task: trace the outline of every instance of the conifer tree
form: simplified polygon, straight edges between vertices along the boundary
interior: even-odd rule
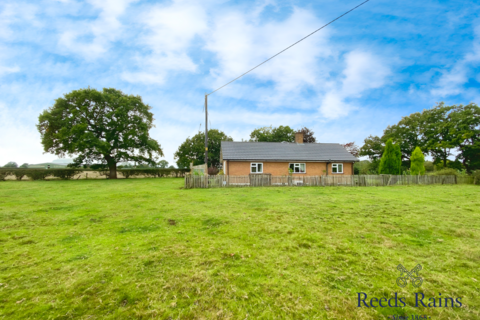
[[[392,139],[389,139],[386,143],[384,152],[380,161],[379,172],[381,174],[391,174],[395,175],[400,173],[401,165],[401,153],[398,145],[394,145]]]
[[[396,161],[396,173],[394,173],[399,175],[402,174],[402,154],[400,144],[395,144],[394,147],[395,147]]]
[[[424,161],[425,162],[424,156],[420,148],[416,147],[410,159],[411,163],[411,167],[410,170],[412,175],[424,175],[425,173]]]

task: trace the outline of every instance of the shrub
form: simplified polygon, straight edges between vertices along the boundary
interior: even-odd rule
[[[83,170],[77,169],[51,169],[50,171],[54,177],[57,177],[63,180],[69,180],[75,176],[75,175],[80,173],[84,171]]]
[[[5,181],[5,179],[7,176],[11,174],[11,170],[5,169],[0,169],[0,181]]]
[[[26,176],[33,180],[43,180],[48,177],[51,176],[66,180],[72,179],[76,175],[85,171],[91,171],[78,168],[52,169],[12,169],[0,168],[0,181],[3,181],[9,175],[15,175],[16,179],[19,180]],[[174,175],[177,177],[182,176],[191,169],[167,169],[151,168],[149,169],[125,169],[119,170],[125,178],[135,176],[158,177],[162,177]],[[99,170],[94,170],[101,176],[109,176],[109,170],[101,169]]]
[[[480,184],[480,170],[477,170],[473,172],[472,175],[474,179],[474,184]]]
[[[459,172],[456,170],[452,168],[444,168],[444,169],[431,173],[431,175],[459,175]]]
[[[159,168],[139,169],[135,169],[134,168],[130,169],[123,169],[119,170],[125,178],[127,178],[135,176],[141,176],[141,175],[149,177],[164,177],[169,176],[173,174],[177,177],[180,175],[182,175],[186,172],[191,171],[188,169],[177,169],[163,168],[165,169]]]
[[[26,171],[25,175],[31,179],[34,180],[44,180],[46,177],[51,175],[51,171],[53,170],[45,169],[33,169],[29,170],[26,170]]]
[[[224,173],[223,169],[219,171],[218,174],[219,175],[224,175]]]
[[[215,167],[209,167],[208,170],[208,175],[217,175],[219,171],[219,169]]]
[[[18,170],[12,170],[11,174],[12,173],[13,173],[18,181],[22,180],[22,179],[26,174],[26,170],[22,170],[16,169]]]
[[[105,164],[93,164],[89,166],[92,170],[97,170],[106,169],[109,167]]]
[[[424,166],[427,172],[431,172],[434,171],[434,163],[431,161],[425,161]]]
[[[412,175],[424,175],[426,170],[424,166],[424,162],[425,162],[423,153],[419,147],[416,147],[412,154],[410,159],[411,163],[411,166],[410,171]]]

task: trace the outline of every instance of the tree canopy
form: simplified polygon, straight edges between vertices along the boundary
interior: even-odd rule
[[[39,123],[37,127],[41,135],[44,151],[62,157],[66,155],[77,156],[74,160],[75,164],[99,162],[108,165],[110,172],[109,177],[113,179],[117,177],[117,162],[134,161],[140,164],[144,163],[154,165],[158,156],[163,156],[163,152],[158,142],[149,136],[149,131],[153,126],[153,115],[150,111],[151,107],[143,103],[141,97],[125,94],[119,90],[106,88],[101,91],[89,88],[73,91],[56,100],[53,106],[42,113],[39,117]]]
[[[250,137],[250,141],[261,142],[295,142],[295,133],[298,132],[288,126],[283,126],[275,127],[269,126],[255,129],[251,132]],[[316,139],[312,130],[306,127],[301,128],[297,131],[303,133],[303,143],[315,143]]]
[[[372,160],[377,160],[381,158],[385,149],[384,142],[380,137],[371,135],[364,140],[364,144],[360,149],[359,155],[362,156],[367,156]]]
[[[295,130],[294,130],[288,126],[283,126],[275,127],[269,126],[271,127],[264,127],[258,128],[252,131],[250,135],[251,141],[260,142],[284,142],[282,141],[291,142],[295,142]]]
[[[316,138],[314,136],[314,132],[310,129],[306,127],[304,127],[298,131],[303,133],[303,142],[306,143],[314,143],[316,142]]]
[[[452,130],[451,134],[452,134],[453,145],[457,146],[457,147],[460,152],[457,156],[457,159],[461,160],[468,172],[472,172],[480,169],[480,107],[473,103],[465,106],[460,105],[454,107],[450,115]]]
[[[451,111],[455,108],[450,106],[445,106],[443,102],[433,108],[423,111],[421,124],[421,131],[423,135],[423,149],[429,152],[433,158],[443,162],[444,167],[446,167],[448,157],[452,155],[451,150],[456,147],[453,138],[453,130],[454,126],[450,118]]]
[[[346,150],[354,156],[357,157],[359,156],[359,147],[354,143],[356,142],[350,142],[346,144],[341,145],[346,149]]]
[[[15,162],[12,161],[8,162],[5,166],[4,164],[4,168],[18,168],[18,164]]]
[[[162,161],[159,161],[157,165],[159,169],[160,168],[163,169],[168,168],[169,164],[168,161],[164,160],[160,160]]]
[[[177,164],[178,168],[188,168],[191,162],[195,165],[204,164],[205,150],[205,136],[204,132],[200,132],[191,138],[187,138],[185,142],[182,143],[174,154],[174,158],[177,159]],[[221,141],[233,141],[233,139],[220,130],[214,129],[210,129],[208,132],[208,167],[215,167],[219,168],[221,166],[220,157]]]
[[[443,168],[453,164],[448,158],[456,154],[456,159],[460,161],[468,172],[480,169],[480,109],[476,104],[447,106],[442,102],[432,108],[403,117],[397,124],[387,127],[381,137],[371,136],[365,139],[364,144],[360,149],[360,156],[367,156],[372,160],[376,160],[383,154],[386,141],[390,139],[395,143],[399,145],[403,162],[406,168],[410,167],[410,159],[413,152],[417,147],[434,158],[435,163],[443,163]]]

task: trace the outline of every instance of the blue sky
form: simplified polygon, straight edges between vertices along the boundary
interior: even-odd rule
[[[130,94],[139,95],[152,107],[156,126],[150,134],[163,146],[166,160],[173,164],[173,154],[183,141],[203,128],[203,96],[363,1],[215,1],[65,0],[3,0],[0,4],[0,166],[9,161],[36,163],[57,159],[54,155],[44,154],[35,125],[41,111],[51,106],[56,98],[75,89],[113,87]],[[288,125],[296,129],[305,126],[312,128],[319,142],[355,142],[360,145],[369,134],[380,135],[386,126],[398,122],[402,116],[431,107],[442,100],[451,105],[480,101],[480,3],[476,1],[371,1],[240,80],[209,97],[210,127],[222,130],[236,140],[247,139],[254,127]]]

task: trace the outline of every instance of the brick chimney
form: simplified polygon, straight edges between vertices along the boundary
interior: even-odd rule
[[[303,144],[303,132],[300,131],[295,133],[295,143],[299,144]]]

